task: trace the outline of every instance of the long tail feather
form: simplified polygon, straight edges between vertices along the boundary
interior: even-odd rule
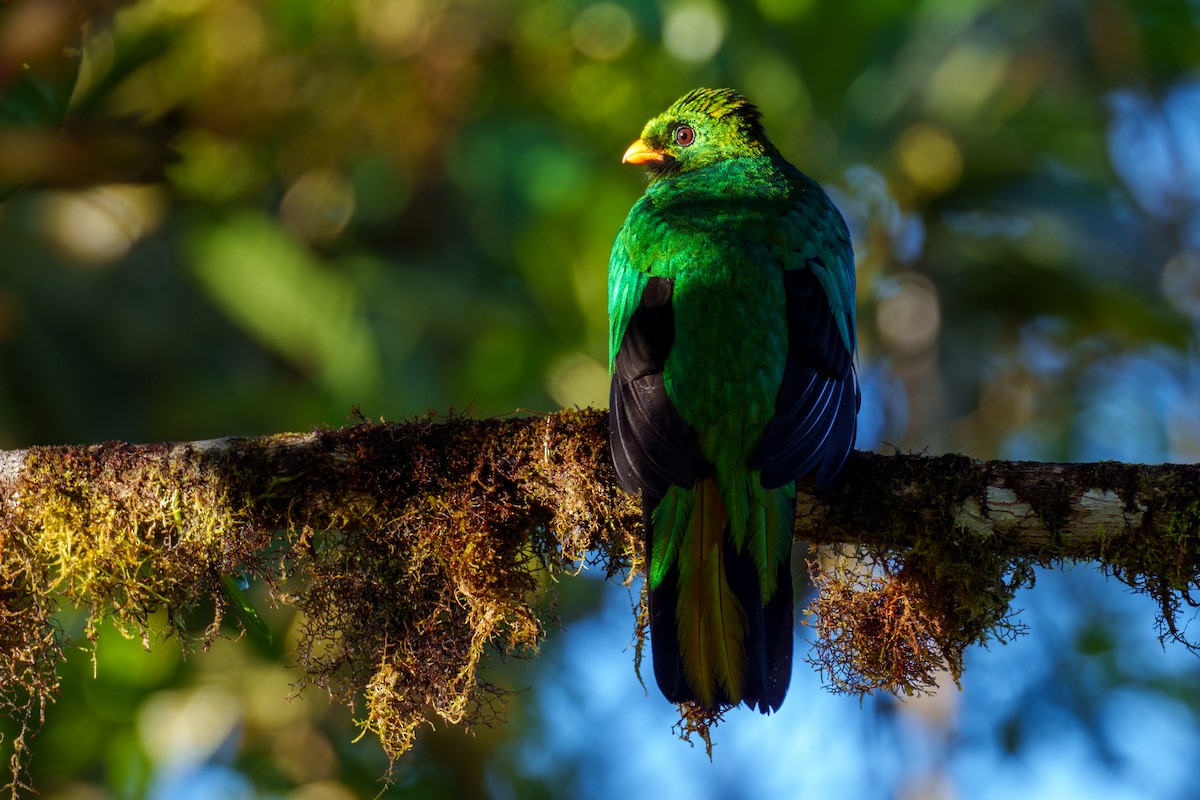
[[[672,486],[651,514],[651,523],[647,528],[649,551],[647,571],[651,588],[658,588],[662,583],[670,568],[674,564],[679,545],[683,539],[691,518],[694,505],[694,490],[687,490]]]
[[[742,702],[765,713],[777,710],[781,706],[790,682],[793,644],[793,615],[792,576],[789,559],[775,574],[776,592],[765,604],[760,601],[760,582],[758,572],[752,561],[744,555],[730,562],[729,576],[732,590],[742,601],[748,612],[748,629],[746,637],[747,670]]]
[[[674,563],[667,563],[667,571],[657,584],[649,578],[648,609],[653,667],[656,681],[661,691],[669,702],[680,703],[695,699],[684,674],[675,623],[678,595],[678,566]],[[643,519],[648,562],[653,563],[655,556],[655,534],[654,519],[659,514],[653,514],[653,500],[645,500],[643,504]]]
[[[747,525],[747,551],[753,560],[758,572],[761,603],[766,604],[775,594],[778,588],[778,577],[782,570],[790,568],[790,558],[794,532],[795,485],[790,484],[774,489],[764,489],[757,479],[758,473],[754,471],[751,489],[756,495]]]
[[[671,702],[691,701],[708,708],[743,702],[765,713],[780,708],[791,674],[792,640],[792,585],[790,562],[794,487],[756,492],[747,502],[746,536],[740,548],[732,534],[728,510],[714,476],[698,480],[692,490],[672,486],[660,501],[647,500],[643,509],[648,567],[650,627],[655,676],[661,690]]]
[[[733,704],[740,702],[745,675],[746,658],[744,640],[747,625],[746,612],[729,587],[725,568],[727,515],[713,478],[697,481],[695,506],[680,551],[679,595],[676,621],[684,670],[702,705],[711,706],[723,701]]]

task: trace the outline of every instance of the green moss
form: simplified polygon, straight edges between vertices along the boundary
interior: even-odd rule
[[[813,658],[837,690],[859,692],[886,689],[904,694],[931,689],[941,669],[958,676],[964,647],[1013,636],[1021,630],[1008,609],[1018,588],[1033,584],[1034,567],[1088,559],[1138,592],[1149,594],[1159,606],[1160,635],[1196,649],[1176,624],[1181,612],[1198,604],[1194,597],[1200,581],[1200,470],[1194,465],[1145,466],[1107,462],[1073,465],[983,463],[956,456],[934,458],[856,454],[842,486],[827,494],[815,519],[831,521],[829,528],[798,521],[798,537],[829,546],[846,540],[864,543],[844,556],[820,559],[814,566],[814,580],[821,593],[810,608],[818,635]],[[965,506],[986,512],[988,486],[1003,486],[1042,528],[1035,536],[996,535],[984,524],[973,530],[955,528],[956,513]],[[1089,490],[1101,496],[1112,493],[1120,500],[1124,517],[1090,534],[1079,531],[1077,497]]]
[[[1193,595],[1200,586],[1200,493],[1200,478],[1195,467],[1188,465],[1165,465],[1142,468],[1135,496],[1143,499],[1140,508],[1127,499],[1126,505],[1139,521],[1121,534],[1105,536],[1102,569],[1139,592],[1150,595],[1159,605],[1158,621],[1160,637],[1177,641],[1196,651],[1197,644],[1188,640],[1178,625],[1179,614],[1186,608],[1195,608],[1198,604]]]
[[[616,489],[608,459],[604,413],[589,411],[518,420],[423,419],[405,424],[361,424],[343,429],[238,441],[237,446],[132,446],[116,443],[87,448],[36,448],[28,452],[20,481],[3,500],[6,513],[0,521],[0,710],[36,726],[41,709],[57,690],[56,670],[64,645],[52,618],[60,601],[90,610],[89,637],[107,617],[129,636],[177,635],[185,647],[204,644],[218,633],[226,602],[221,577],[248,574],[266,584],[275,602],[292,604],[305,615],[299,648],[300,686],[315,684],[363,712],[358,724],[379,737],[392,758],[409,748],[418,724],[431,717],[467,726],[495,719],[502,697],[480,674],[480,661],[490,647],[515,655],[534,654],[544,632],[538,601],[540,571],[571,568],[603,551],[609,575],[628,570],[636,551],[637,505]],[[215,619],[196,636],[183,623],[189,611],[212,604]],[[153,630],[152,614],[165,608],[168,630]]]
[[[268,587],[273,602],[290,604],[304,614],[299,645],[299,689],[315,684],[359,711],[359,722],[394,758],[410,747],[418,726],[431,719],[469,727],[498,718],[505,698],[480,672],[489,650],[523,657],[535,653],[545,631],[547,571],[574,570],[595,562],[610,576],[641,571],[638,501],[618,490],[609,460],[605,412],[583,411],[509,420],[422,419],[402,424],[360,424],[337,430],[192,446],[109,444],[84,448],[35,448],[27,453],[22,477],[0,499],[0,710],[26,725],[14,746],[19,759],[58,685],[55,672],[65,647],[53,617],[61,602],[90,610],[89,636],[108,617],[129,637],[176,635],[185,647],[201,646],[219,633],[225,606],[222,577],[248,574]],[[966,647],[1011,637],[1021,630],[1009,611],[1016,590],[1033,582],[1033,566],[1102,554],[1101,568],[1159,602],[1164,635],[1183,639],[1174,621],[1197,587],[1200,558],[1200,471],[1191,467],[1143,467],[1106,463],[1005,471],[1004,488],[1050,532],[1032,553],[1028,538],[993,535],[987,525],[964,525],[963,509],[988,509],[988,489],[1006,467],[962,457],[855,454],[840,485],[816,498],[801,492],[796,536],[817,546],[812,569],[819,595],[810,608],[818,637],[811,656],[836,691],[916,693],[932,690],[946,671],[957,681]],[[1081,486],[1118,494],[1127,514],[1121,529],[1067,537],[1074,492]],[[683,708],[679,731],[706,741],[722,714]],[[206,630],[194,635],[183,622],[199,607],[216,609]],[[646,638],[645,602],[638,612],[638,642]],[[167,611],[165,630],[152,627],[159,610]]]
[[[1005,543],[960,529],[955,522],[958,510],[969,500],[984,509],[989,476],[978,462],[963,456],[918,457],[899,455],[855,457],[842,484],[831,492],[827,508],[832,514],[834,531],[806,530],[802,521],[798,535],[816,542],[863,541],[860,530],[873,530],[878,538],[848,550],[837,544],[822,550],[808,563],[817,594],[807,612],[817,635],[810,657],[834,691],[858,694],[881,690],[909,696],[934,690],[944,672],[958,680],[966,647],[1009,638],[1020,630],[1009,607],[1017,589],[1032,582],[1032,562],[1027,556],[1006,550]]]

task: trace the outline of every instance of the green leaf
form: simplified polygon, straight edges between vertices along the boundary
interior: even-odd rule
[[[24,64],[21,74],[0,96],[0,129],[20,130],[29,132],[52,131],[58,128],[63,122],[78,73],[79,60],[78,56],[63,56],[60,61],[42,69]],[[0,181],[0,202],[24,185],[24,179]]]
[[[15,46],[3,59],[4,74],[0,81],[0,133],[3,137],[11,160],[0,182],[0,201],[27,182],[26,167],[20,156],[12,158],[13,149],[20,152],[26,138],[56,132],[64,121],[80,73],[83,27],[70,11],[70,5],[59,3],[41,6],[31,3],[11,5],[0,3],[0,22],[7,41]]]
[[[0,125],[7,127],[37,129],[57,126],[63,119],[72,86],[50,80],[27,67],[0,99]]]
[[[236,615],[247,631],[262,638],[268,642],[272,642],[272,635],[268,626],[244,592],[238,580],[231,576],[223,576],[221,580],[227,596]]]
[[[187,246],[195,276],[217,305],[252,336],[293,363],[342,402],[351,403],[370,397],[380,381],[380,356],[377,342],[357,286],[343,269],[320,258],[262,213],[240,212],[214,225],[195,226]]]

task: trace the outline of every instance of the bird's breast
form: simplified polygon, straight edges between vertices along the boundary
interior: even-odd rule
[[[781,267],[770,257],[769,248],[759,241],[698,231],[673,258],[675,341],[663,370],[667,393],[682,417],[699,433],[703,450],[732,445],[747,452],[757,443],[768,420],[773,415],[787,353],[786,301]]]

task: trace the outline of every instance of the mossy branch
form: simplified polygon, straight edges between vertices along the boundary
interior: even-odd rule
[[[57,690],[55,671],[64,649],[53,617],[61,601],[90,609],[92,623],[110,617],[127,631],[149,636],[152,613],[166,608],[172,629],[186,638],[181,615],[204,600],[216,601],[216,618],[205,636],[215,636],[225,606],[221,577],[248,573],[265,582],[276,602],[292,604],[306,615],[299,655],[303,683],[315,683],[345,702],[366,698],[363,726],[379,736],[392,757],[408,749],[417,725],[430,714],[461,725],[490,718],[497,695],[477,670],[486,647],[533,653],[544,632],[535,597],[539,570],[572,569],[589,558],[613,575],[638,570],[640,514],[636,500],[617,490],[607,448],[607,413],[590,410],[505,419],[432,418],[401,424],[360,424],[337,430],[176,444],[39,447],[0,454],[0,710],[36,728],[44,704]],[[1175,619],[1200,574],[1200,467],[982,462],[961,456],[854,454],[840,486],[818,496],[800,487],[796,537],[813,545],[815,658],[836,690],[929,690],[941,668],[958,675],[964,647],[1013,632],[1008,605],[1017,587],[1032,582],[1032,565],[1084,559],[1158,599],[1166,635],[1179,637]]]

